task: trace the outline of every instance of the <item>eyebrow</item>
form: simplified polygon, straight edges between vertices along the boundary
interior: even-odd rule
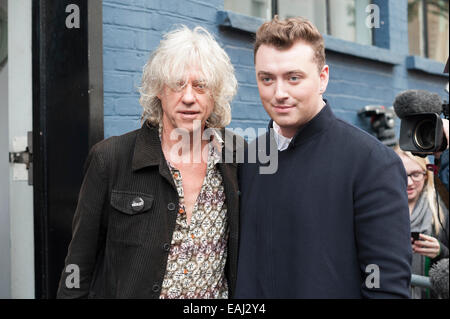
[[[293,70],[285,73],[282,75],[287,75],[296,74],[305,75],[307,74],[303,71],[299,70]],[[265,71],[259,71],[258,74],[258,76],[274,75],[272,73]]]
[[[201,83],[203,84],[207,82],[205,79],[201,78],[197,79],[195,79],[191,82],[194,84],[198,84]],[[181,83],[186,84],[186,80],[185,78],[181,78],[177,80],[176,83]],[[188,80],[187,82],[189,82]]]

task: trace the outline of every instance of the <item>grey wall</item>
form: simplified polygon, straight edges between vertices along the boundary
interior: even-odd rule
[[[11,254],[10,249],[10,230],[9,207],[9,164],[7,158],[7,154],[9,149],[8,140],[8,61],[4,65],[0,67],[0,298],[11,298],[11,290],[10,275],[11,271],[10,267],[10,258]],[[0,7],[7,13],[7,0],[0,0]]]

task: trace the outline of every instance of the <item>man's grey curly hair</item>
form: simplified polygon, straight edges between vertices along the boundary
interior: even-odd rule
[[[231,122],[231,110],[230,103],[237,91],[237,81],[234,74],[234,69],[228,56],[206,29],[198,26],[191,30],[185,26],[181,27],[165,34],[158,47],[153,53],[144,67],[142,79],[142,85],[139,89],[140,95],[140,103],[143,108],[142,120],[157,126],[162,122],[162,109],[161,102],[157,95],[161,94],[166,85],[175,89],[178,83],[188,83],[189,72],[195,67],[200,71],[203,80],[213,98],[215,104],[211,115],[206,123],[208,127],[223,128]]]

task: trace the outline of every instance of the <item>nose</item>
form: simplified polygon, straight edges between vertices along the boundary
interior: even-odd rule
[[[278,100],[283,100],[289,97],[286,91],[284,86],[283,81],[277,81],[276,87],[275,98]]]
[[[192,105],[195,101],[195,97],[191,83],[188,83],[184,89],[183,91],[182,102],[186,105]]]
[[[414,183],[411,176],[407,176],[407,184],[408,186],[412,186]]]

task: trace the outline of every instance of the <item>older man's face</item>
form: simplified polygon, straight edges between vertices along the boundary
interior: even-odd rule
[[[181,80],[177,83],[177,87],[173,88],[166,85],[161,93],[158,97],[161,101],[163,112],[163,125],[164,129],[170,132],[175,128],[185,129],[191,133],[194,129],[194,121],[201,121],[201,127],[204,128],[206,121],[212,113],[214,106],[214,100],[209,89],[205,85],[202,79],[201,72],[194,70],[189,73],[187,83]]]

